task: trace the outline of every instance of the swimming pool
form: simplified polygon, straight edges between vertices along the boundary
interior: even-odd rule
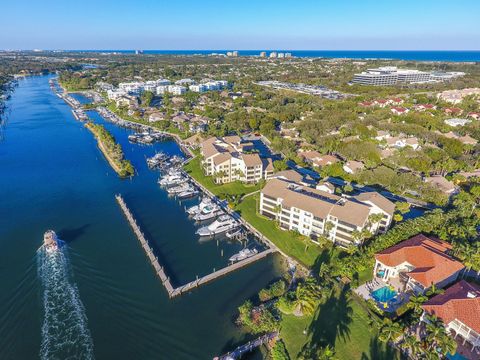
[[[381,302],[387,302],[393,298],[397,295],[397,291],[391,290],[388,286],[384,286],[384,287],[378,289],[372,292],[371,295],[376,301]]]

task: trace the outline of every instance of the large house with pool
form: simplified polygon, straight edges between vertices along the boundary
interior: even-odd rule
[[[470,353],[464,353],[466,358],[478,358],[480,347],[480,286],[462,280],[450,287],[442,294],[437,295],[426,302],[422,307],[424,311],[423,320],[427,322],[425,314],[431,314],[435,315],[442,320],[446,328],[454,337],[459,345],[456,351],[470,349]],[[472,357],[472,353],[477,354]]]
[[[412,292],[416,294],[422,294],[434,285],[438,288],[443,288],[454,282],[458,277],[461,272],[465,268],[463,264],[455,259],[450,255],[452,247],[449,243],[420,234],[387,249],[375,255],[374,277],[387,283],[399,292]]]

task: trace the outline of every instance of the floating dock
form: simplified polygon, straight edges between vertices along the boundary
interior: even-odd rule
[[[263,258],[276,251],[275,249],[270,248],[253,256],[232,264],[226,267],[213,272],[188,283],[174,288],[171,284],[169,277],[166,275],[165,271],[154,254],[143,233],[134,218],[121,195],[117,194],[115,197],[118,203],[134,232],[141,244],[157,274],[165,288],[170,298],[173,298],[196,288],[200,286],[223,276]]]

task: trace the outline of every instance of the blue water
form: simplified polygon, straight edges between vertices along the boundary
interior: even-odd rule
[[[480,51],[442,51],[444,50],[432,51],[404,50],[400,51],[386,50],[267,50],[268,55],[271,51],[284,52],[289,52],[296,57],[313,57],[336,58],[371,59],[390,59],[403,60],[426,61],[470,62],[476,62],[480,61]],[[207,55],[213,53],[226,54],[228,50],[145,50],[144,54],[184,55],[191,55],[195,54],[202,55]],[[82,52],[118,52],[128,54],[133,54],[135,50],[74,50]],[[265,50],[239,50],[239,56],[254,56]]]
[[[467,360],[467,358],[458,353],[453,354],[455,355],[447,354],[447,358],[450,360]]]
[[[195,234],[196,226],[185,214],[184,205],[169,197],[157,184],[158,174],[146,168],[145,158],[160,150],[172,154],[181,153],[175,142],[169,141],[150,146],[130,144],[127,139],[129,131],[105,122],[96,112],[90,114],[95,121],[105,124],[123,146],[126,157],[131,160],[138,173],[133,179],[121,180],[106,162],[90,132],[74,118],[69,107],[49,89],[48,76],[22,78],[8,103],[7,120],[0,143],[0,360],[37,359],[43,354],[55,353],[60,360],[71,354],[72,346],[81,346],[88,355],[92,343],[95,359],[211,359],[245,340],[244,335],[233,323],[237,307],[246,299],[254,296],[279,274],[279,257],[274,256],[228,275],[174,300],[170,299],[114,199],[116,193],[122,194],[175,284],[180,284],[225,265],[229,256],[241,248],[241,244],[222,241],[199,242]],[[45,283],[45,277],[38,278],[37,259],[44,231],[52,228],[69,248],[59,270],[57,282]],[[67,289],[66,294],[44,297],[57,289]],[[85,342],[69,341],[74,334]],[[60,339],[62,347],[55,347],[55,339]],[[61,322],[56,316],[65,316]]]
[[[387,302],[392,299],[397,295],[396,291],[392,290],[387,286],[378,289],[372,292],[371,294],[374,299],[379,302]]]

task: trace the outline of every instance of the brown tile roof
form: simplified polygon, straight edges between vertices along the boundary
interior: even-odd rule
[[[453,320],[457,319],[476,332],[480,334],[480,287],[462,280],[449,288],[442,294],[436,296],[429,300],[422,306],[425,311],[431,314],[435,314],[438,318],[442,319],[445,324],[449,324]]]
[[[224,163],[232,158],[232,156],[230,153],[226,152],[227,153],[222,153],[214,157],[213,160],[214,165],[217,166]]]
[[[232,136],[227,136],[223,137],[223,139],[226,143],[231,144],[236,144],[240,143],[241,139],[239,136],[235,135],[230,135]]]
[[[283,206],[288,207],[293,207],[304,210],[313,214],[313,215],[322,219],[326,219],[329,214],[336,217],[340,220],[344,221],[356,226],[363,226],[368,218],[370,211],[369,206],[342,198],[336,195],[323,191],[312,188],[290,183],[280,179],[272,179],[267,182],[261,193],[271,197],[283,199]],[[292,186],[296,186],[296,191]]]
[[[433,284],[437,284],[464,268],[464,265],[447,254],[448,251],[452,249],[451,245],[443,241],[437,239],[429,238],[421,234],[411,238],[385,250],[375,255],[376,259],[387,266],[394,267],[406,262],[413,266],[415,269],[407,274],[425,287],[429,287]]]
[[[338,162],[339,160],[336,156],[330,155],[323,155],[313,161],[315,166],[316,165],[322,167],[328,165],[333,164]]]
[[[380,194],[376,192],[365,192],[353,197],[359,201],[363,202],[367,202],[367,201],[372,203],[387,213],[391,215],[393,215],[393,214],[395,210],[395,204]]]
[[[241,157],[247,167],[251,167],[259,165],[262,165],[262,161],[259,155],[255,153],[251,154],[242,154]]]

